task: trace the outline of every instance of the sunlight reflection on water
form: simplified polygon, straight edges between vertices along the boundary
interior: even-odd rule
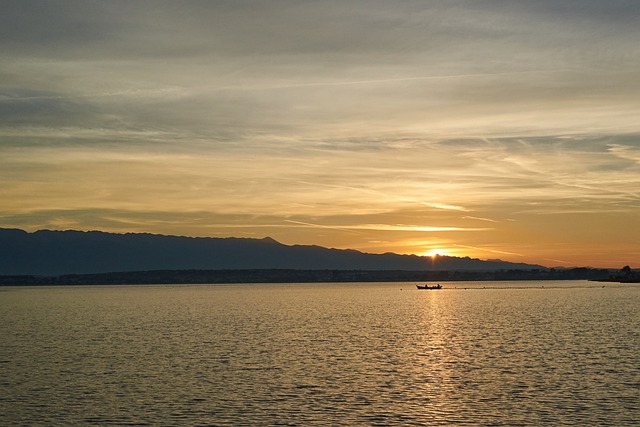
[[[0,291],[2,329],[0,425],[353,425],[612,426],[635,425],[639,419],[640,375],[637,352],[640,346],[640,286],[601,286],[583,282],[543,282],[516,283],[488,282],[447,284],[442,291],[417,291],[411,283],[362,284],[5,288]]]

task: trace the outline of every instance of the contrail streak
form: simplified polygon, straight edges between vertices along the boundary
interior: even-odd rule
[[[284,221],[289,223],[301,225],[308,227],[314,227],[318,228],[331,229],[339,231],[344,231],[359,234],[365,234],[354,230],[349,227],[337,226],[329,226],[318,224],[310,223],[299,221],[289,220],[285,219]]]
[[[462,231],[482,231],[493,230],[490,228],[474,228],[452,227],[429,226],[425,226],[389,224],[367,224],[328,226],[292,220],[283,220],[290,223],[313,227],[325,228],[352,232],[357,233],[355,230],[389,231],[431,232]]]
[[[465,245],[457,244],[453,244],[452,246],[463,248],[471,249],[488,252],[497,254],[512,255],[519,256],[523,256],[522,254],[510,252],[495,250]]]

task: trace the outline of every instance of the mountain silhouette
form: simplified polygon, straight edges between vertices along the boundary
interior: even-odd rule
[[[482,271],[545,268],[537,265],[513,263],[498,260],[485,261],[477,259],[445,256],[425,257],[390,253],[372,254],[351,250],[331,249],[318,246],[294,245],[285,245],[269,237],[261,239],[241,238],[216,238],[188,237],[140,233],[117,234],[98,231],[60,231],[42,230],[31,233],[22,230],[0,228],[0,275],[56,275],[158,270],[213,270],[278,269],[325,270]]]

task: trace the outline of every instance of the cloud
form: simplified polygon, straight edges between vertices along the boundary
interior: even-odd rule
[[[483,221],[496,223],[500,221],[498,221],[488,218],[477,217],[471,216],[464,216],[463,219],[469,219]]]
[[[363,224],[341,225],[323,225],[291,220],[285,220],[285,222],[311,227],[327,228],[331,229],[351,231],[356,230],[391,231],[429,232],[440,232],[463,231],[485,231],[492,230],[489,228],[471,228],[467,227],[435,226],[425,226],[396,224]]]
[[[608,151],[618,157],[625,160],[629,160],[636,163],[640,164],[640,146],[634,146],[618,144],[610,144],[608,147]],[[639,140],[640,143],[640,137]]]
[[[442,203],[426,202],[419,202],[424,205],[439,209],[451,210],[462,211],[467,211],[469,210],[465,208],[460,206],[450,205]]]
[[[363,224],[352,227],[357,229],[387,231],[400,231],[423,232],[440,232],[463,231],[467,232],[470,231],[486,231],[493,230],[490,228],[480,228],[462,227],[440,226],[424,226],[412,225],[390,224]]]
[[[493,249],[476,247],[472,246],[456,244],[452,244],[452,246],[460,248],[472,249],[477,251],[484,252],[493,253],[491,254],[508,255],[521,257],[524,255],[517,253],[497,250]]]

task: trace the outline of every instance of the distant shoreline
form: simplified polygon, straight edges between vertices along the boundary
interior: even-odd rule
[[[494,281],[509,280],[513,281],[528,280],[584,280],[617,282],[610,278],[611,270],[583,268],[574,269],[524,270],[476,271],[416,271],[394,270],[310,270],[276,269],[222,270],[164,270],[117,272],[90,274],[70,274],[55,276],[17,275],[8,275],[0,276],[0,286],[94,285],[174,284],[213,284],[236,283],[313,283],[332,282],[341,283],[364,282],[405,282],[409,281],[422,282]]]
[[[636,278],[634,279],[593,279],[591,280],[597,282],[620,283],[640,283],[640,278]]]

